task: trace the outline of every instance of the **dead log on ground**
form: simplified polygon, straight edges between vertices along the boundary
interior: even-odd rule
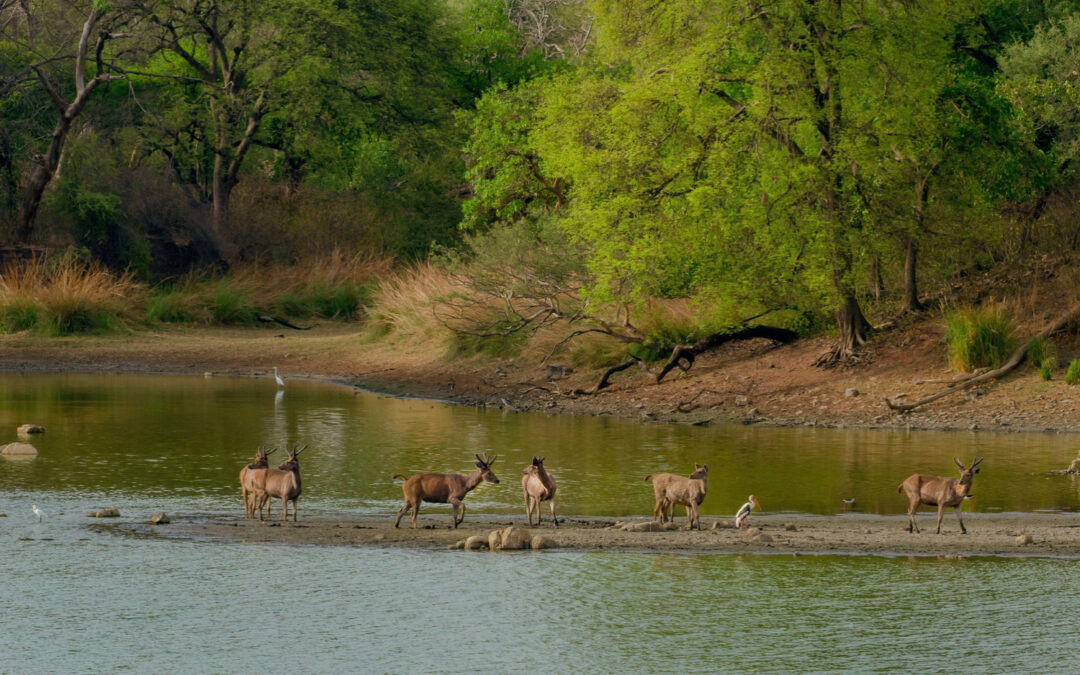
[[[656,382],[660,383],[671,370],[677,367],[684,372],[688,371],[693,365],[697,356],[731,341],[759,338],[768,339],[783,343],[789,343],[798,338],[797,333],[787,329],[763,325],[744,328],[734,332],[716,333],[706,337],[692,344],[679,345],[674,348],[668,361],[656,376]]]
[[[890,409],[897,412],[907,412],[915,408],[939,399],[977,384],[1001,377],[1011,371],[1023,361],[1030,346],[1036,339],[1044,339],[1063,328],[1071,321],[1080,316],[1080,302],[1071,308],[1068,312],[1060,316],[1048,326],[1025,342],[1013,353],[1003,366],[963,381],[932,395],[908,404],[896,404],[886,396],[885,401]]]

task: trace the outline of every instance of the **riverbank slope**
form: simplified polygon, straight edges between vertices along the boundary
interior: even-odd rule
[[[828,338],[806,339],[787,346],[760,339],[732,344],[700,357],[690,372],[672,376],[660,384],[636,369],[617,374],[611,386],[594,395],[575,395],[573,390],[590,388],[600,376],[598,371],[574,372],[559,380],[549,380],[546,365],[488,358],[445,360],[442,354],[364,339],[356,324],[330,323],[303,332],[276,328],[188,328],[142,329],[115,335],[48,338],[28,334],[0,335],[0,371],[18,372],[165,373],[268,377],[274,365],[285,377],[323,380],[397,395],[444,399],[462,404],[564,414],[620,416],[650,422],[701,424],[729,423],[810,426],[1080,432],[1080,392],[1062,382],[1062,370],[1046,382],[1026,363],[1003,380],[947,397],[906,414],[890,412],[883,399],[904,394],[909,401],[941,389],[943,380],[955,376],[945,368],[941,319],[927,318],[880,333],[865,349],[858,364],[825,370],[810,364],[829,345]],[[1076,351],[1074,335],[1059,340],[1058,356],[1065,361]]]

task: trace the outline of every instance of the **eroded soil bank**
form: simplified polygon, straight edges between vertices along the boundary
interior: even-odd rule
[[[623,531],[618,524],[647,522],[642,518],[624,519],[567,517],[557,529],[549,521],[528,530],[552,539],[560,549],[656,552],[831,554],[853,554],[899,556],[1047,556],[1080,557],[1080,516],[1068,514],[965,514],[968,535],[961,534],[953,513],[947,513],[940,535],[934,533],[935,513],[922,512],[918,520],[922,534],[908,534],[906,516],[876,516],[857,514],[830,516],[757,515],[746,538],[725,520],[702,518],[702,531],[686,531],[684,518],[676,518],[679,530],[652,532]],[[449,514],[421,514],[416,531],[408,528],[407,517],[396,530],[390,517],[321,516],[300,518],[298,523],[200,515],[174,517],[170,525],[129,522],[92,525],[96,528],[143,536],[228,543],[265,543],[295,545],[400,547],[442,549],[475,534],[486,538],[491,531],[512,525],[527,527],[523,517],[495,517],[471,516],[456,529],[450,527]]]
[[[16,372],[157,373],[270,377],[273,365],[286,377],[323,380],[396,395],[435,398],[468,405],[565,414],[619,416],[649,422],[696,424],[742,423],[763,425],[1014,431],[1080,432],[1080,393],[1057,377],[1046,383],[1026,364],[1005,379],[936,401],[905,415],[890,411],[883,400],[902,394],[910,401],[942,389],[941,380],[956,376],[945,368],[940,321],[928,319],[882,334],[863,350],[861,360],[850,367],[825,369],[812,366],[813,359],[830,344],[825,337],[779,346],[763,339],[730,345],[700,358],[690,372],[671,376],[659,384],[635,368],[614,376],[612,386],[594,395],[575,395],[573,390],[592,387],[600,373],[578,369],[562,380],[549,381],[546,366],[520,360],[462,359],[448,361],[434,351],[364,341],[356,324],[329,324],[306,331],[254,328],[192,328],[138,331],[123,335],[46,338],[21,334],[0,336],[0,371]],[[1058,354],[1065,360],[1071,347],[1063,341]]]

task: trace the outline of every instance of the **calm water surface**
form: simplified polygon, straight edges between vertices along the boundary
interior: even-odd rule
[[[49,431],[33,439],[42,454],[30,461],[0,461],[0,561],[5,574],[0,587],[0,672],[256,672],[526,672],[540,665],[552,672],[860,671],[874,670],[1077,671],[1080,592],[1072,582],[1078,561],[1039,559],[931,559],[575,553],[468,555],[450,552],[167,542],[103,534],[88,528],[83,514],[97,506],[117,506],[129,518],[153,513],[241,513],[236,474],[258,444],[308,443],[299,516],[315,513],[393,513],[401,495],[389,475],[423,470],[466,471],[474,452],[497,452],[502,485],[483,485],[469,497],[470,513],[518,513],[520,466],[539,453],[558,478],[563,513],[599,515],[648,514],[653,504],[643,475],[660,469],[686,472],[695,461],[710,464],[710,493],[701,512],[726,516],[753,490],[767,510],[835,514],[843,497],[854,497],[859,511],[900,514],[905,505],[895,486],[913,470],[952,474],[951,457],[987,456],[967,508],[974,511],[1080,511],[1076,482],[1044,473],[1068,465],[1078,446],[1074,436],[918,433],[650,425],[607,419],[508,414],[374,396],[312,383],[292,382],[280,397],[271,381],[172,377],[2,375],[0,390],[0,442],[21,422],[43,423]],[[44,508],[49,518],[36,524],[30,504]],[[446,508],[432,506],[427,517],[448,518]]]

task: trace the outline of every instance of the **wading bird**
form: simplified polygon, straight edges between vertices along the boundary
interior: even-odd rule
[[[283,379],[278,375],[278,370],[276,366],[273,367],[275,381],[278,387],[284,387],[285,383]]]
[[[39,509],[36,505],[32,505],[32,510],[36,517],[38,522],[42,522],[45,515],[43,511]]]
[[[748,531],[749,527],[748,519],[752,509],[755,507],[759,510],[763,510],[756,498],[751,493],[747,502],[740,507],[735,516],[735,527],[743,531],[745,536]]]

